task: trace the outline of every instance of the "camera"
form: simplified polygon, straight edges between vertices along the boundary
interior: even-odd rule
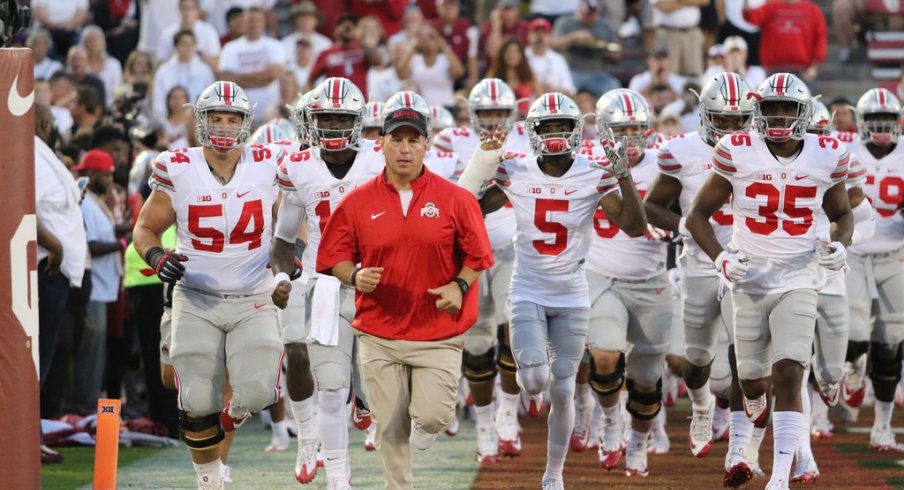
[[[28,27],[31,22],[31,12],[28,6],[19,4],[18,0],[0,0],[0,47],[4,47],[8,45],[19,30]]]

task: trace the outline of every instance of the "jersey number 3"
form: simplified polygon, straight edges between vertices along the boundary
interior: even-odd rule
[[[223,216],[223,209],[221,204],[214,205],[189,205],[188,210],[188,229],[196,238],[192,239],[192,245],[196,250],[214,253],[223,252],[226,238],[224,232],[214,227],[203,226],[202,220],[206,218],[219,218]],[[262,243],[262,235],[264,228],[264,218],[261,200],[245,201],[240,217],[235,227],[229,235],[229,244],[234,245],[248,242],[248,250],[252,250],[260,247]]]
[[[754,233],[761,235],[769,235],[778,229],[780,220],[776,214],[780,209],[788,218],[801,221],[781,220],[781,227],[789,236],[799,236],[805,234],[813,224],[813,209],[806,207],[796,207],[797,198],[816,198],[818,188],[788,185],[785,188],[784,201],[780,202],[780,191],[774,185],[762,182],[758,182],[748,186],[745,193],[748,198],[766,197],[766,204],[759,207],[759,215],[760,219],[748,216],[745,221],[748,229]]]
[[[534,222],[538,230],[545,233],[551,233],[555,235],[553,241],[545,240],[534,240],[533,245],[537,252],[544,255],[558,255],[567,248],[567,241],[568,229],[560,223],[549,220],[548,212],[564,212],[568,211],[569,205],[569,201],[564,200],[542,199],[536,199]]]

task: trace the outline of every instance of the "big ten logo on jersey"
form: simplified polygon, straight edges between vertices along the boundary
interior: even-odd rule
[[[873,205],[879,215],[884,218],[891,217],[902,208],[902,204],[904,204],[904,180],[902,177],[893,175],[889,176],[882,176],[878,181],[875,175],[870,174],[866,176],[867,197]]]

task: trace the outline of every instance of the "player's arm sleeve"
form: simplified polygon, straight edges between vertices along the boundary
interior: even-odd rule
[[[449,130],[448,128],[443,130],[436,135],[433,140],[433,146],[437,151],[444,152],[451,152],[453,151],[451,139],[449,135],[450,128]]]
[[[713,171],[714,171],[731,182],[733,176],[737,171],[736,167],[732,160],[731,151],[725,141],[731,135],[726,135],[716,144],[713,162]]]
[[[863,187],[866,177],[866,171],[854,154],[849,154],[850,159],[846,181],[846,187],[849,189],[859,187]]]
[[[667,140],[660,148],[657,154],[657,161],[660,172],[667,175],[678,178],[682,170],[682,165],[676,160],[671,151],[670,146]]]
[[[618,180],[608,170],[604,169],[597,186],[597,191],[601,197],[613,192],[615,192],[619,190]]]
[[[285,159],[277,165],[277,170],[275,180],[277,185],[283,192],[285,197],[287,193],[293,193],[297,192],[297,189],[292,181],[287,169]]]
[[[456,225],[456,247],[463,253],[463,266],[478,271],[489,269],[494,263],[491,247],[480,207],[474,196],[462,192],[457,200],[455,221]]]
[[[165,192],[172,198],[175,192],[175,188],[170,176],[167,163],[170,156],[170,152],[164,152],[157,156],[152,166],[152,172],[149,178],[148,183],[152,190]]]
[[[344,199],[332,213],[323,232],[318,250],[316,268],[319,273],[332,275],[332,268],[341,262],[348,261],[355,263],[360,263],[360,255],[358,245],[358,238],[353,217],[349,213],[350,207],[354,205],[349,199]]]
[[[288,243],[295,243],[296,238],[306,213],[304,207],[297,204],[294,200],[286,198],[286,194],[284,191],[282,202],[279,207],[277,213],[277,221],[274,236]]]
[[[841,154],[835,167],[830,177],[832,181],[833,185],[846,180],[849,171],[850,157],[849,153],[845,150]]]
[[[875,233],[876,227],[875,215],[873,211],[871,203],[867,199],[863,199],[852,211],[854,222],[854,230],[851,239],[851,244],[854,245],[868,241]]]

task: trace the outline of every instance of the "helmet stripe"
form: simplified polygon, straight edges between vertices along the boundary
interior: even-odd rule
[[[224,100],[225,105],[232,105],[232,97],[231,82],[226,82],[228,83],[223,84],[222,96]]]
[[[625,111],[627,116],[632,117],[635,110],[631,96],[627,93],[623,93],[622,95]]]
[[[778,96],[785,96],[785,84],[786,78],[785,74],[778,74],[776,80],[776,90]]]
[[[489,80],[489,94],[491,102],[494,104],[497,102],[498,96],[498,86],[496,80]]]
[[[738,83],[737,76],[731,73],[728,79],[728,99],[729,105],[739,105],[739,88]]]
[[[341,88],[342,84],[341,80],[331,80],[331,100],[334,107],[338,107],[340,104],[340,100]]]
[[[558,111],[556,94],[549,94],[547,103],[549,111],[553,114],[556,114]]]
[[[884,108],[886,104],[886,100],[885,93],[884,89],[880,89],[876,92],[878,92],[878,100],[880,107]]]

